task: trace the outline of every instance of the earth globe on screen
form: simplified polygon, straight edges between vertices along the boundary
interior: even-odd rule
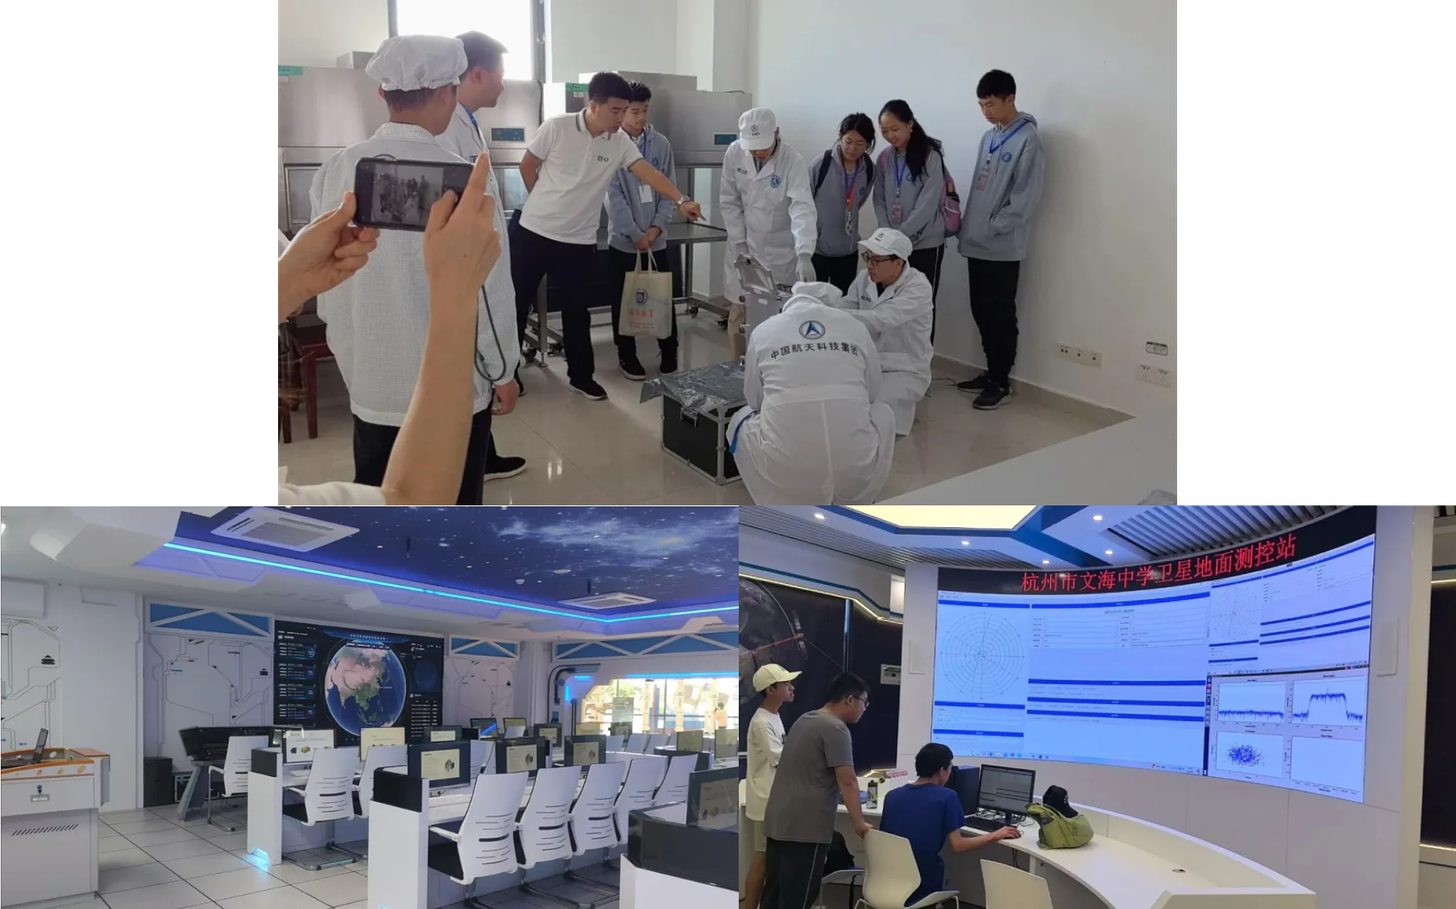
[[[352,735],[359,735],[361,728],[393,726],[403,711],[407,686],[404,669],[397,656],[388,649],[346,645],[338,650],[331,659],[325,679],[325,694],[330,714],[341,729]]]

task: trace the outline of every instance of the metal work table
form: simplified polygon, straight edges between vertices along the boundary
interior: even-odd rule
[[[535,312],[526,319],[523,359],[529,362],[540,362],[549,354],[559,354],[564,340],[560,331],[550,325],[547,294],[538,290]],[[664,233],[669,250],[704,243],[726,243],[726,229],[701,222],[672,222]],[[719,317],[720,322],[725,322],[729,313],[726,306],[693,296],[693,255],[683,256],[683,296],[674,298],[674,304],[683,303],[689,316],[695,316],[700,309],[707,310]],[[605,252],[608,248],[608,230],[604,227],[599,229],[597,237],[597,250]],[[609,305],[589,308],[591,313],[611,312]],[[546,344],[542,343],[542,325]]]

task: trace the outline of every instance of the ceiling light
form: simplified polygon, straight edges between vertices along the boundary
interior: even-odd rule
[[[825,515],[821,513],[816,512],[814,517],[819,520],[825,520]]]
[[[968,540],[961,540],[961,545],[966,546],[970,545]]]
[[[1049,560],[1042,560],[1042,564],[1046,565],[1050,564]]]
[[[1103,516],[1099,514],[1092,515],[1093,521],[1103,521]]]
[[[1107,549],[1109,550],[1105,550],[1105,554],[1110,556],[1114,554],[1113,550]]]
[[[893,526],[902,532],[913,532],[918,529],[942,529],[946,530],[977,529],[995,529],[1012,530],[1019,526],[1038,506],[948,506],[944,505],[916,506],[847,506],[850,510]]]

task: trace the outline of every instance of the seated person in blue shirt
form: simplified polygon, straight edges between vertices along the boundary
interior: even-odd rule
[[[916,781],[893,790],[884,797],[881,827],[883,831],[909,840],[921,875],[921,886],[909,896],[906,905],[910,905],[932,893],[944,889],[945,867],[939,852],[947,845],[956,853],[968,851],[998,840],[1021,836],[1017,828],[1007,826],[983,835],[967,836],[960,832],[964,819],[964,812],[956,791],[945,787],[951,773],[953,754],[946,745],[931,743],[921,748],[915,759]]]

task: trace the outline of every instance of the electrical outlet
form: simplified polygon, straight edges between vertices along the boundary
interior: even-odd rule
[[[1100,352],[1088,350],[1085,351],[1087,364],[1091,366],[1100,368],[1102,364],[1102,356]]]
[[[1173,371],[1165,368],[1154,368],[1154,383],[1169,388],[1173,387]]]
[[[1072,352],[1076,349],[1066,344],[1059,343],[1057,346],[1058,356],[1064,359],[1072,360],[1076,358]]]
[[[1140,381],[1157,384],[1155,372],[1155,368],[1146,363],[1138,363],[1136,366],[1136,378]]]

